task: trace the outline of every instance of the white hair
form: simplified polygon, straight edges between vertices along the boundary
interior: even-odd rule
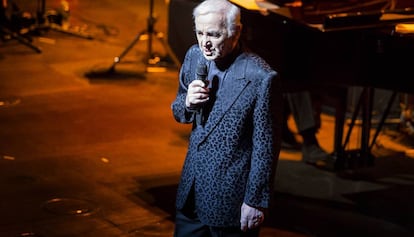
[[[197,16],[212,13],[217,13],[225,17],[226,21],[224,22],[228,32],[230,38],[232,36],[240,29],[241,23],[240,18],[240,10],[238,7],[227,0],[205,0],[196,7],[194,8],[193,13],[194,20]]]

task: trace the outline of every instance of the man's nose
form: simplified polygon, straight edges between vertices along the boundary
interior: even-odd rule
[[[212,46],[212,45],[211,41],[206,41],[205,46],[207,48],[211,48]]]

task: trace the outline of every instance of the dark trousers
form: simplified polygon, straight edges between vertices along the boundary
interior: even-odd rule
[[[177,210],[176,215],[174,237],[259,237],[259,228],[252,229],[245,232],[241,231],[240,227],[216,227],[208,226],[202,223],[199,219],[195,210],[194,195],[194,189],[192,189],[189,196],[185,206],[183,210]]]
[[[205,225],[195,216],[188,216],[181,211],[177,211],[176,215],[175,226],[174,237],[259,237],[259,228],[257,228],[244,232],[240,230],[240,227],[213,227]]]

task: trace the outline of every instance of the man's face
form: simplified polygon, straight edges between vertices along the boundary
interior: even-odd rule
[[[201,15],[195,18],[195,28],[198,44],[203,53],[204,57],[208,60],[216,60],[224,57],[230,53],[236,45],[237,41],[236,37],[228,37],[228,33],[226,28],[223,23],[225,21],[224,16],[214,13],[210,13],[205,15]]]

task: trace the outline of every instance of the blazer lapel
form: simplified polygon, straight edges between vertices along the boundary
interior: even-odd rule
[[[228,70],[226,77],[218,91],[217,94],[217,98],[214,106],[209,116],[209,121],[206,125],[204,131],[203,138],[199,141],[204,141],[205,139],[218,124],[229,109],[240,96],[244,88],[249,84],[249,80],[245,76],[246,60],[242,60],[244,53],[236,59],[236,60]]]

